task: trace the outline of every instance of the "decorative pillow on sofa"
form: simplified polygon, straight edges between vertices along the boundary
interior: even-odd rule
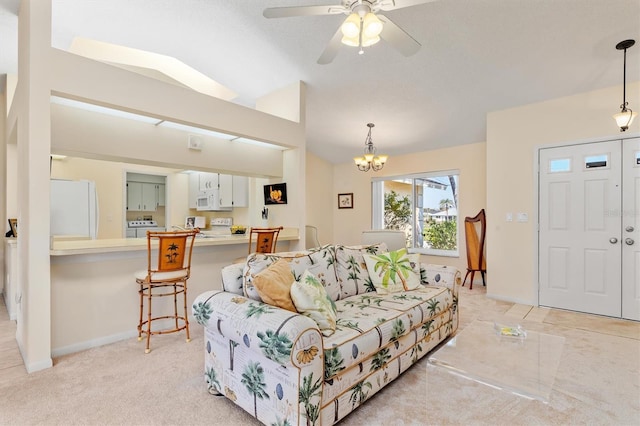
[[[355,295],[364,293],[375,290],[371,282],[365,261],[363,256],[366,254],[376,254],[383,253],[388,251],[386,243],[378,243],[380,244],[349,246],[337,245],[335,250],[336,252],[336,259],[335,266],[337,279],[341,289],[340,299]]]
[[[291,297],[298,312],[313,319],[318,325],[323,335],[328,336],[332,335],[335,331],[336,327],[337,311],[335,303],[328,295],[325,289],[318,279],[307,270],[302,275],[300,281],[295,281],[291,287]]]
[[[262,271],[278,260],[283,259],[288,262],[295,279],[299,280],[305,270],[313,268],[313,273],[320,277],[330,294],[339,294],[339,286],[335,274],[335,270],[333,265],[335,257],[335,252],[333,246],[328,245],[315,249],[302,251],[273,253],[269,254],[255,253],[248,256],[243,269],[243,292],[245,296],[251,299],[261,301],[262,300],[253,284],[253,280],[254,276]]]
[[[406,249],[404,248],[399,250],[375,255],[365,254],[364,257],[369,274],[378,294],[386,294],[417,289],[421,285],[420,274],[419,253],[408,254]]]
[[[222,281],[222,289],[227,292],[229,292],[240,295],[244,295],[243,292],[243,264],[235,263],[230,265],[223,267],[221,271]]]
[[[285,259],[280,259],[253,277],[253,284],[261,298],[265,303],[295,312],[296,308],[293,303],[290,293],[291,287],[295,280],[290,268],[289,263]]]

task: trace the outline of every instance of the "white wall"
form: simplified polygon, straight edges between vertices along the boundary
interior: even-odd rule
[[[334,168],[332,164],[311,153],[307,152],[306,159],[306,197],[305,201],[306,221],[306,225],[315,226],[318,230],[318,239],[321,245],[329,244],[333,243],[333,202],[334,196],[333,183],[334,177],[333,172]]]
[[[547,144],[564,142],[568,143],[595,138],[620,138],[621,134],[612,117],[619,109],[622,85],[604,89],[490,113],[487,120],[487,205],[488,225],[487,229],[488,295],[502,299],[535,305],[537,298],[537,284],[534,279],[537,267],[534,250],[537,238],[535,227],[536,201],[533,194],[537,179],[534,173],[534,156],[536,148]],[[640,82],[627,83],[627,99],[634,110],[640,109]],[[523,212],[528,214],[530,219],[528,223],[505,222],[506,212]],[[636,119],[626,135],[640,132],[640,120]]]

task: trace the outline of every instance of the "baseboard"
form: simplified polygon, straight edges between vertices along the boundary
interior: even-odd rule
[[[21,343],[20,340],[16,339],[17,341],[19,351],[23,360],[27,373],[31,373],[50,368],[53,366],[52,357],[47,358],[34,362],[29,361],[26,356]]]
[[[89,340],[58,348],[53,348],[51,353],[52,357],[57,357],[85,350],[128,339],[133,337],[137,337],[138,334],[136,329],[121,333],[111,335]]]
[[[123,340],[139,336],[136,328],[129,331],[115,334],[72,344],[67,346],[56,348],[52,348],[51,355],[52,357],[56,357],[65,355],[117,342]],[[165,329],[172,328],[173,319],[162,319],[164,320],[154,321],[153,326],[153,330],[160,329]],[[193,316],[189,315],[189,321],[190,325],[197,324],[197,322]]]

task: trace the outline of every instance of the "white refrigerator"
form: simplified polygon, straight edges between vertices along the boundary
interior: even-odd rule
[[[50,231],[52,236],[70,236],[94,239],[97,237],[98,221],[99,214],[96,188],[94,182],[85,180],[73,180],[51,179],[50,206]]]

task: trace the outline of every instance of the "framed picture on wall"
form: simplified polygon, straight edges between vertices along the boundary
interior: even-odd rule
[[[11,218],[7,220],[9,221],[10,231],[13,237],[17,237],[18,236],[17,223],[17,219],[15,218]]]
[[[340,193],[342,194],[338,194],[338,208],[341,209],[349,209],[353,208],[353,193]]]
[[[264,185],[264,195],[265,205],[280,204],[287,204],[287,194],[286,183],[280,183],[278,184],[274,184]]]

